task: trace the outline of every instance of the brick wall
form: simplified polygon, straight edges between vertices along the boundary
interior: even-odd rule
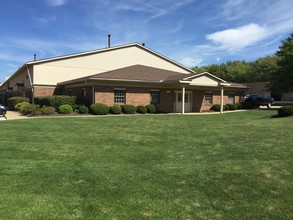
[[[56,88],[52,87],[47,87],[43,86],[41,87],[34,87],[34,95],[35,97],[42,96],[51,96],[57,93],[57,92]]]

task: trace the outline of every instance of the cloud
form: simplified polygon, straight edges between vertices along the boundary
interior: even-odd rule
[[[48,0],[48,4],[51,6],[61,6],[66,4],[67,0]]]
[[[252,45],[264,39],[269,33],[267,29],[263,27],[261,27],[257,24],[252,23],[250,24],[233,29],[229,29],[222,31],[221,31],[206,35],[206,39],[210,40],[211,41],[219,47],[219,49],[227,50],[231,52],[236,51],[238,51],[244,48]]]
[[[188,67],[201,66],[203,65],[203,59],[199,57],[184,57],[180,59],[179,62]]]

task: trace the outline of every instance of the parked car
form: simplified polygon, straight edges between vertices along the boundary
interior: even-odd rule
[[[5,107],[1,105],[0,106],[0,116],[3,116],[6,120],[6,113],[7,111]]]
[[[269,108],[271,108],[271,107],[274,103],[274,99],[272,97],[268,98],[265,98],[258,94],[250,94],[252,95],[248,95],[244,97],[245,100],[243,101],[251,103],[255,105],[255,107],[266,106]]]

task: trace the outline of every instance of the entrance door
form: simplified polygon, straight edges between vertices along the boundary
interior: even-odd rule
[[[186,91],[185,94],[185,112],[191,112],[192,110],[192,92],[190,91]],[[182,112],[182,91],[176,91],[176,95],[175,108],[175,112],[179,112],[178,113]]]

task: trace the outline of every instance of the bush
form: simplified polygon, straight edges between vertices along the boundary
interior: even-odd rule
[[[56,111],[54,107],[48,106],[42,106],[40,109],[41,114],[46,115],[51,115],[55,114]]]
[[[143,114],[147,113],[147,108],[144,106],[137,106],[137,113]]]
[[[155,105],[151,104],[149,104],[145,106],[147,108],[147,112],[152,114],[156,113],[156,109]]]
[[[243,103],[243,108],[246,109],[255,109],[255,108],[259,107],[256,101],[257,100],[249,99],[250,98],[246,99]]]
[[[83,105],[84,106],[80,106],[78,112],[81,114],[87,114],[89,111],[88,107]]]
[[[76,102],[76,97],[74,96],[44,96],[42,97],[37,97],[34,99],[35,103],[36,104],[40,104],[38,105],[45,106],[43,105],[54,107],[55,109],[59,109],[60,106],[63,105],[67,104],[71,106],[73,108],[75,108]]]
[[[15,106],[19,103],[24,102],[29,102],[29,98],[25,97],[11,97],[7,99],[7,103],[9,110],[13,111],[15,110]]]
[[[278,115],[281,117],[285,117],[293,115],[293,106],[284,106],[278,109]]]
[[[69,114],[73,112],[72,106],[68,104],[63,104],[65,105],[61,105],[59,108],[59,112],[62,114]]]
[[[121,108],[122,108],[122,112],[125,114],[135,114],[137,109],[136,108],[134,105],[122,105]]]
[[[95,115],[105,115],[109,113],[109,107],[105,104],[99,103],[95,103],[91,105],[90,108],[91,113]]]
[[[238,107],[238,105],[234,104],[226,104],[227,109],[228,107],[227,111],[228,109],[231,110],[236,110]]]
[[[23,115],[29,115],[33,116],[34,115],[38,115],[42,113],[40,113],[40,109],[39,105],[34,105],[28,102],[23,102],[17,105],[17,107],[19,112]]]
[[[50,97],[52,96],[41,96],[39,97],[35,97],[34,99],[34,103],[40,105],[41,107],[44,106],[51,106],[50,101]]]
[[[238,103],[234,104],[237,106],[237,109],[243,109],[243,102]]]
[[[211,110],[219,112],[221,107],[220,104],[215,104],[211,107],[210,111]]]
[[[121,114],[122,110],[120,106],[118,105],[113,105],[115,106],[111,106],[110,109],[110,113],[113,114]]]

